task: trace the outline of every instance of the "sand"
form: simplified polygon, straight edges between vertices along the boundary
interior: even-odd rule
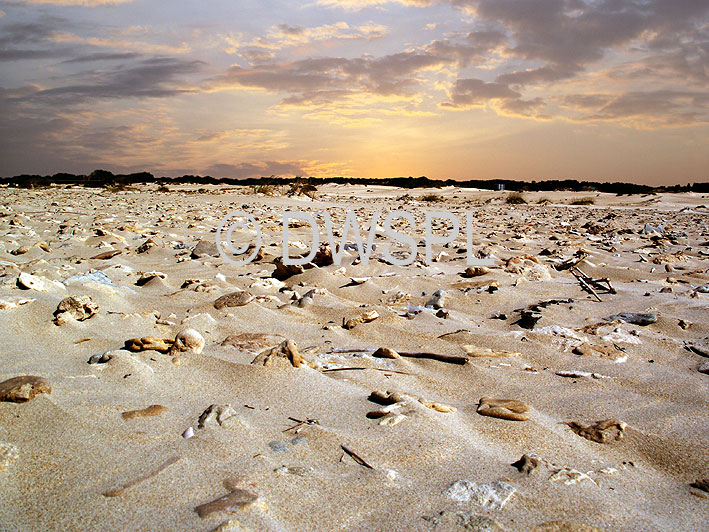
[[[117,192],[79,188],[1,189],[0,381],[27,374],[48,379],[52,389],[25,402],[0,401],[0,530],[349,531],[507,530],[700,531],[709,523],[709,494],[692,484],[708,477],[709,375],[698,371],[709,349],[709,262],[709,197],[693,194],[634,196],[566,192],[526,193],[527,205],[505,204],[507,193],[460,189],[404,190],[387,187],[332,185],[319,187],[318,198],[255,195],[248,187],[176,186],[164,193],[153,185]],[[328,241],[320,212],[329,211],[337,235],[348,209],[355,209],[361,227],[368,229],[373,211],[405,210],[415,216],[416,228],[401,229],[416,238],[419,258],[409,266],[386,264],[380,253],[393,241],[380,229],[368,264],[356,264],[357,252],[345,250],[341,264],[309,268],[280,282],[271,276],[281,253],[281,216],[286,209],[314,213],[320,222],[321,241]],[[237,267],[214,255],[215,230],[223,216],[237,208],[252,214],[262,227],[264,259]],[[454,243],[433,246],[434,262],[424,261],[424,213],[442,209],[459,216],[462,231]],[[587,278],[609,279],[615,294],[595,288],[600,300],[584,288],[563,262],[574,263]],[[617,422],[602,443],[583,437],[581,428],[607,419]],[[467,254],[490,259],[489,273],[465,278]],[[622,313],[652,313],[657,320],[645,326],[607,318]],[[132,352],[125,349],[127,340],[152,337],[165,348]],[[60,302],[71,296],[90,298],[91,305],[62,304],[79,314],[54,317]],[[301,241],[306,254],[311,238],[308,225],[290,229],[291,241]],[[536,465],[530,472],[512,466],[526,453]],[[465,210],[474,213],[470,250],[466,240]],[[481,398],[511,400],[492,407],[478,414]],[[404,355],[396,359],[371,356],[381,346]],[[536,316],[531,329],[519,326],[522,309]],[[174,339],[188,328],[199,336],[195,339]],[[569,205],[573,200],[590,197],[594,205]],[[240,291],[249,292],[226,299],[215,308],[217,298]],[[515,415],[495,417],[508,405]],[[235,240],[248,243],[247,233],[236,233]],[[349,319],[377,315],[343,327]],[[294,367],[293,347],[302,363]]]

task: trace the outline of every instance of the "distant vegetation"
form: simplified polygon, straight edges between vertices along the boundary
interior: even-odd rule
[[[506,203],[511,204],[527,204],[526,200],[522,194],[518,192],[513,192],[506,197]]]
[[[575,180],[516,181],[512,180],[433,180],[426,177],[365,178],[341,177],[316,178],[312,177],[280,178],[275,176],[243,179],[188,175],[174,178],[168,177],[156,177],[147,172],[124,174],[114,174],[105,170],[96,170],[87,175],[60,173],[50,176],[28,175],[0,178],[0,183],[23,188],[36,188],[54,185],[67,185],[103,188],[122,189],[130,185],[145,183],[155,183],[161,185],[178,185],[182,184],[205,185],[237,185],[278,189],[282,186],[288,190],[287,194],[302,194],[315,197],[317,186],[327,183],[366,185],[385,185],[409,189],[420,188],[437,188],[448,186],[497,190],[501,185],[506,190],[515,192],[538,191],[561,191],[614,193],[620,195],[661,193],[666,192],[688,192],[709,193],[709,181],[691,184],[655,187],[630,183],[587,182]]]
[[[419,198],[420,201],[431,202],[438,202],[442,201],[442,197],[441,196],[437,194],[430,193],[424,195]]]
[[[580,199],[572,200],[571,205],[594,205],[596,201],[592,198],[582,198]]]

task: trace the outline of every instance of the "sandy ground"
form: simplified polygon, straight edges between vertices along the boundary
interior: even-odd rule
[[[619,196],[593,193],[526,193],[527,205],[505,204],[506,193],[456,189],[422,190],[330,185],[321,187],[317,198],[254,195],[250,189],[183,186],[159,193],[156,186],[118,192],[76,188],[32,190],[1,188],[0,227],[0,381],[27,374],[48,379],[52,389],[25,402],[0,401],[0,530],[341,531],[564,531],[700,531],[709,523],[709,494],[691,484],[709,477],[708,429],[709,369],[709,197],[698,195]],[[393,242],[380,226],[368,264],[357,263],[357,251],[345,249],[341,264],[313,267],[282,280],[272,277],[281,249],[281,215],[288,209],[315,213],[323,241],[327,241],[321,212],[329,212],[338,235],[348,209],[355,210],[365,238],[373,212],[401,209],[413,214],[417,227],[401,227],[419,243],[417,260],[409,266],[393,266],[381,252]],[[215,254],[215,230],[223,216],[236,208],[252,214],[262,227],[264,258],[236,267]],[[462,230],[454,243],[435,245],[431,264],[424,260],[425,212],[441,209],[458,215]],[[521,421],[482,415],[477,410],[481,397],[516,400]],[[297,368],[289,358],[253,359],[287,340],[293,342],[305,362]],[[147,337],[167,339],[163,350],[126,351],[126,340]],[[292,255],[308,253],[310,236],[308,225],[291,229]],[[609,279],[615,295],[594,285],[598,299],[571,273],[580,271],[592,279]],[[492,265],[475,277],[464,277],[466,257],[487,259]],[[79,307],[55,320],[56,307],[69,296],[88,296]],[[654,314],[655,322],[641,325],[611,317],[623,313]],[[186,328],[198,332],[196,343],[165,349]],[[431,357],[378,358],[371,355],[379,347]],[[374,391],[399,393],[388,408],[371,400]],[[217,298],[240,290],[239,306],[214,306]],[[346,320],[373,312],[379,317],[344,328]],[[611,419],[606,431],[578,428]],[[529,474],[511,465],[528,454]],[[465,211],[473,213],[468,249]],[[594,205],[569,205],[580,198],[593,198]],[[248,233],[236,231],[234,241],[249,242]],[[113,250],[122,252],[109,258],[91,258]],[[142,416],[121,415],[154,406]],[[435,236],[446,235],[445,222],[440,222]],[[226,496],[221,505],[196,508]]]

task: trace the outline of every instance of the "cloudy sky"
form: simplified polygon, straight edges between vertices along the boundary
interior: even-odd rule
[[[433,178],[592,179],[667,184],[709,180],[709,0],[305,0],[0,0],[0,176],[24,173],[88,172],[98,167],[117,172],[149,170],[157,175],[205,174],[235,177],[270,175],[428,176]]]

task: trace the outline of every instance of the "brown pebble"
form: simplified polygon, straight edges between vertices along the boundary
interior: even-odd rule
[[[253,295],[246,291],[238,291],[219,297],[214,303],[214,308],[219,310],[228,307],[237,307],[246,305],[253,300]]]
[[[169,410],[164,406],[155,404],[148,407],[144,409],[127,411],[121,414],[124,420],[128,420],[141,417],[151,417],[161,415]]]
[[[18,403],[22,403],[30,401],[37,395],[43,393],[51,394],[51,385],[49,381],[43,377],[33,376],[20,376],[11,378],[0,383],[0,401],[4,401]]]
[[[152,337],[143,337],[141,338],[134,338],[125,341],[124,348],[129,351],[138,352],[150,350],[154,350],[163,353],[167,353],[170,349],[174,341],[171,339],[164,339]]]
[[[364,313],[356,317],[350,319],[346,321],[343,327],[346,329],[351,329],[362,323],[368,323],[377,319],[380,316],[376,310],[372,310]]]
[[[244,509],[255,502],[258,498],[258,494],[244,489],[235,489],[229,494],[212,501],[196,507],[194,511],[198,514],[200,518],[207,518],[223,512],[230,513],[235,513]]]
[[[101,253],[95,256],[91,257],[91,259],[103,260],[107,260],[122,253],[120,250],[111,250],[113,251],[109,251],[102,253]]]
[[[92,300],[89,296],[81,295],[83,296],[72,296],[62,299],[54,313],[54,324],[61,325],[67,322],[70,316],[78,321],[83,321],[88,319],[95,315],[99,309],[99,305]]]
[[[526,421],[529,417],[529,406],[521,401],[505,399],[497,399],[484,397],[481,398],[477,409],[477,413],[486,416],[494,417],[507,420],[522,421]]]
[[[389,348],[384,347],[380,347],[371,355],[376,358],[398,359],[402,357],[395,351]]]

